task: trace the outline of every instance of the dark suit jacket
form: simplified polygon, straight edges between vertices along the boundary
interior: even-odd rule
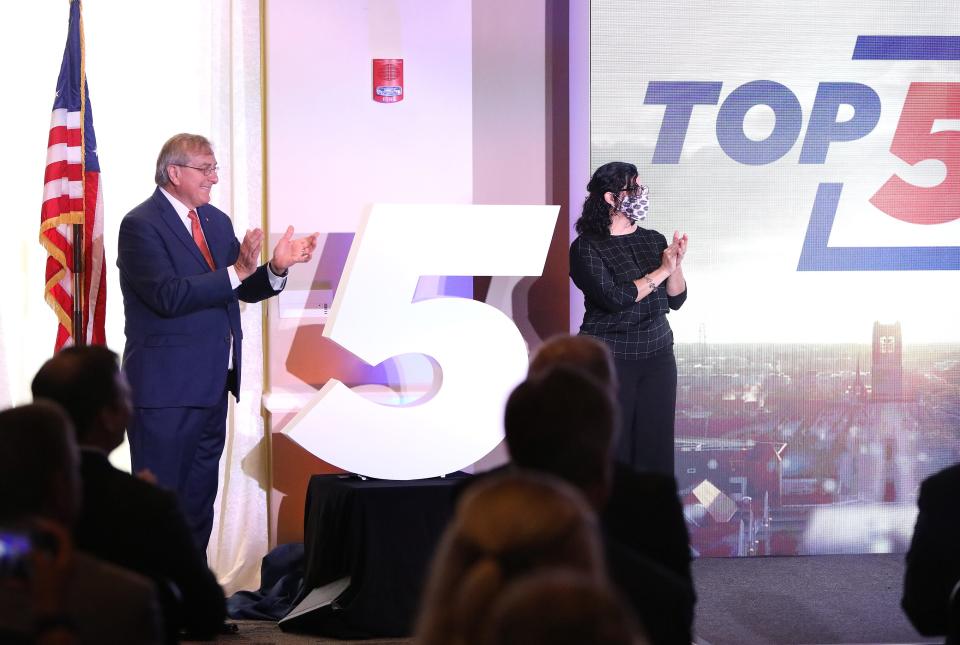
[[[153,585],[144,577],[93,557],[81,551],[75,551],[73,559],[73,566],[63,584],[64,612],[74,623],[78,643],[104,645],[160,645],[163,641],[163,631]],[[12,585],[12,581],[0,579],[0,643],[33,642],[34,609],[31,605],[30,594],[24,592],[21,584]]]
[[[916,629],[925,636],[947,634],[950,623],[949,597],[952,590],[960,581],[960,463],[931,476],[923,482],[918,500],[919,511],[910,548],[908,552],[902,606]],[[959,606],[955,602],[953,612]]]
[[[636,551],[611,538],[608,534],[604,539],[604,548],[609,576],[646,630],[649,641],[652,645],[688,645],[693,641],[692,634],[696,596],[692,584],[674,572]]]
[[[689,535],[677,491],[676,481],[673,476],[652,472],[637,472],[619,462],[615,464],[611,494],[600,518],[605,535],[673,572],[693,588]]]
[[[221,401],[227,382],[228,355],[232,349],[236,380],[229,385],[235,397],[239,393],[242,333],[238,300],[257,302],[276,294],[269,282],[266,265],[260,267],[235,290],[231,286],[227,270],[238,258],[240,246],[228,215],[209,204],[196,209],[216,267],[211,270],[168,199],[157,189],[152,196],[125,216],[120,226],[117,264],[120,270],[120,284],[124,302],[126,346],[124,351],[123,368],[131,385],[135,407],[210,407]]]
[[[76,546],[102,559],[151,578],[157,585],[168,634],[174,636],[181,628],[206,637],[216,634],[225,617],[225,601],[223,592],[195,545],[193,538],[174,496],[168,492],[114,468],[103,453],[92,449],[82,449],[81,454],[81,473],[83,492],[83,506],[75,530]],[[171,594],[170,584],[175,586],[176,594]]]

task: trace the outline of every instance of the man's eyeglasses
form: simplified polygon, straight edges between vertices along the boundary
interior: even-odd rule
[[[199,167],[186,164],[171,164],[180,167],[184,167],[194,169],[200,171],[205,177],[209,177],[213,174],[218,173],[220,169],[219,165],[209,166],[203,166]]]

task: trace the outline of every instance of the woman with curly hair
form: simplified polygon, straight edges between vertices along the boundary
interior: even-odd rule
[[[638,221],[645,218],[648,205],[648,189],[637,182],[638,172],[632,163],[612,162],[598,167],[587,186],[588,194],[576,225],[577,237],[570,247],[570,276],[585,296],[585,313],[579,334],[597,338],[608,345],[613,355],[618,378],[622,428],[617,447],[617,459],[640,471],[654,471],[674,475],[674,423],[677,377],[676,363],[673,353],[673,334],[665,314],[682,306],[688,293],[681,265],[687,248],[687,236],[674,232],[671,244],[659,232],[638,226]]]

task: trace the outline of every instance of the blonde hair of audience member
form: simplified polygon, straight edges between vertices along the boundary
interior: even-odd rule
[[[435,555],[421,606],[415,640],[418,645],[472,645],[479,642],[481,626],[486,622],[488,607],[508,582],[531,572],[552,567],[565,567],[578,571],[601,584],[606,584],[603,559],[594,514],[581,494],[568,484],[551,476],[526,472],[515,472],[478,483],[465,493]]]
[[[608,645],[644,645],[649,642],[629,611],[610,589],[591,578],[574,571],[557,569],[533,574],[509,585],[491,607],[489,620],[484,629],[483,645],[583,645],[593,643]]]
[[[528,377],[536,377],[557,366],[566,366],[581,370],[593,377],[603,386],[616,393],[617,388],[617,377],[609,347],[601,341],[589,336],[559,335],[550,338],[534,353],[529,366]]]

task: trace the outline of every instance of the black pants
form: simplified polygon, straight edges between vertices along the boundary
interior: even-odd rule
[[[615,458],[638,471],[651,471],[674,475],[674,436],[677,378],[676,362],[673,353],[669,352],[654,357],[636,360],[614,358],[619,384],[618,396],[621,412],[621,431],[616,445]]]

